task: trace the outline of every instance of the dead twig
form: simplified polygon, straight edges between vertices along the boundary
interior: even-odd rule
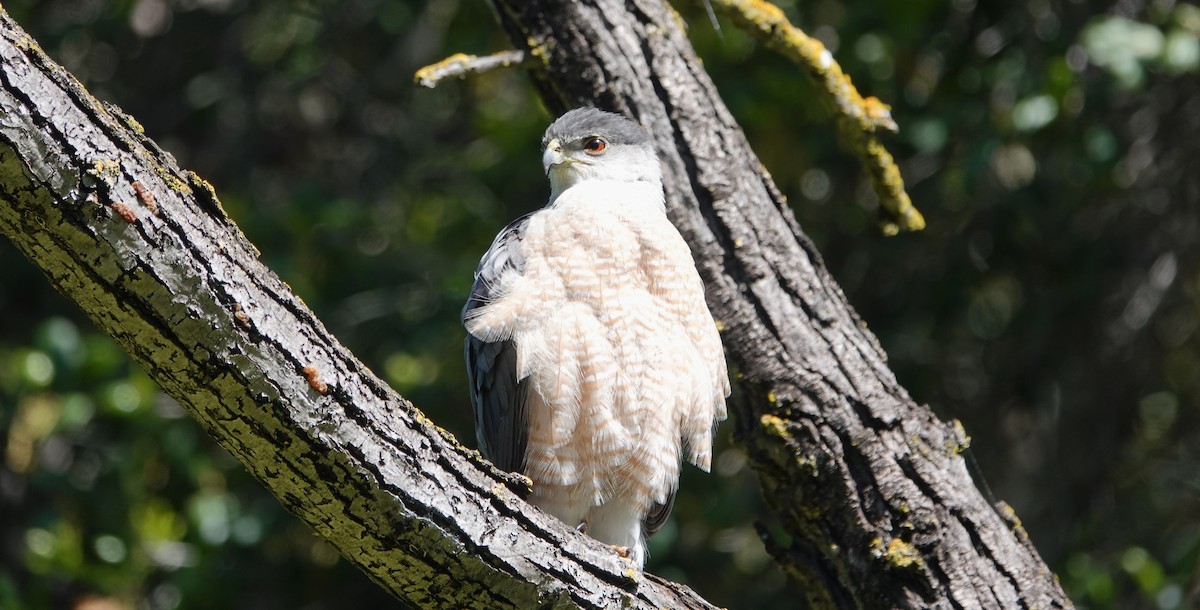
[[[477,74],[499,68],[506,68],[525,64],[527,60],[526,53],[520,50],[507,50],[484,56],[479,56],[457,53],[440,61],[417,70],[414,75],[414,80],[417,84],[429,88],[435,88],[439,82],[448,78],[463,78],[469,74]]]

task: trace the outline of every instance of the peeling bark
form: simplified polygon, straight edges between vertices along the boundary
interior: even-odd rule
[[[57,289],[76,303],[287,507],[384,588],[415,607],[475,608],[712,608],[689,589],[638,571],[606,547],[523,502],[510,479],[464,448],[371,373],[332,337],[288,287],[258,261],[255,249],[225,215],[210,185],[184,170],[143,134],[139,125],[115,107],[98,103],[0,9],[0,231],[40,268]]]
[[[792,540],[786,544],[763,537],[774,557],[805,584],[810,603],[819,608],[1058,608],[1071,606],[1054,574],[1045,566],[1010,507],[989,505],[972,482],[960,454],[970,442],[960,424],[940,422],[926,406],[916,404],[898,384],[876,339],[854,312],[716,92],[681,29],[677,15],[662,0],[492,1],[515,46],[543,62],[533,75],[547,105],[556,110],[591,104],[637,117],[654,135],[663,165],[669,214],[690,244],[708,289],[708,300],[741,383],[735,414],[738,435],[758,472],[766,499]]]

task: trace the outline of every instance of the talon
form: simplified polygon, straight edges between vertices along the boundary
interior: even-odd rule
[[[588,525],[586,519],[578,524],[576,528],[578,532],[587,535]]]

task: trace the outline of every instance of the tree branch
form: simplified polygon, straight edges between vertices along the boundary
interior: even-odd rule
[[[524,51],[518,50],[507,50],[480,57],[461,53],[457,53],[433,64],[421,68],[414,73],[414,80],[417,84],[429,88],[434,88],[443,80],[450,78],[463,78],[470,74],[476,74],[500,68],[505,68],[530,63]]]
[[[960,454],[968,440],[959,423],[940,423],[927,407],[916,404],[898,384],[877,341],[853,311],[720,98],[677,23],[675,13],[660,0],[492,0],[510,39],[544,61],[532,75],[548,106],[556,110],[590,103],[635,117],[655,136],[664,171],[669,215],[689,243],[708,289],[708,304],[723,328],[723,340],[740,378],[735,425],[761,480],[765,497],[792,540],[773,544],[774,556],[803,581],[813,607],[864,608],[1046,608],[1071,606],[1052,572],[1046,567],[1022,530],[1003,519],[974,487]]]
[[[183,171],[120,110],[96,101],[0,9],[0,231],[40,268],[57,289],[76,303],[287,507],[382,586],[414,607],[549,608],[712,608],[689,589],[637,571],[608,548],[525,503],[505,485],[505,479],[474,452],[468,451],[372,374],[335,339],[282,281],[257,261],[257,252],[222,210],[211,186],[192,173]]]
[[[890,113],[890,108],[875,97],[863,98],[824,45],[790,23],[781,9],[766,0],[699,0],[711,5],[761,42],[799,65],[813,81],[825,105],[833,112],[840,140],[852,149],[870,175],[883,215],[881,228],[885,235],[893,235],[901,231],[919,231],[925,227],[924,218],[913,205],[904,187],[903,179],[892,157],[876,134],[881,130],[896,132],[898,128]]]

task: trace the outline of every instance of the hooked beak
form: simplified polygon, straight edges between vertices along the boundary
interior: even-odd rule
[[[542,161],[545,174],[549,175],[550,170],[555,166],[563,163],[567,161],[562,152],[562,148],[560,143],[557,139],[553,139],[547,145],[543,153]]]

